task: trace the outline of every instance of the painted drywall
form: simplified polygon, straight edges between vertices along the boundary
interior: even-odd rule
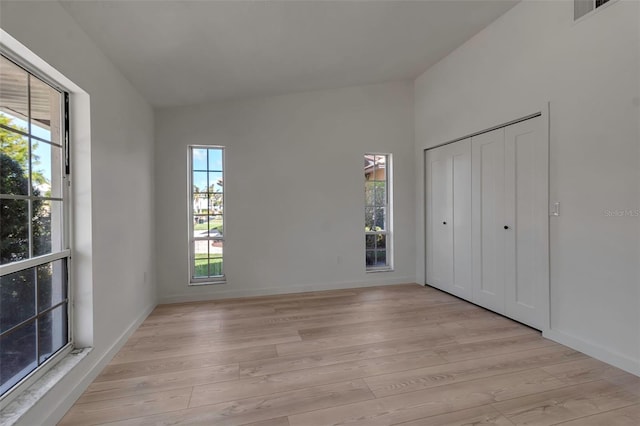
[[[57,2],[3,2],[1,6],[0,23],[2,29],[86,92],[90,98],[90,129],[78,128],[73,122],[72,158],[91,162],[74,165],[74,196],[84,204],[90,198],[91,208],[74,210],[76,238],[83,242],[74,251],[74,265],[81,269],[78,279],[92,278],[90,285],[84,282],[73,284],[83,290],[76,302],[76,312],[84,312],[86,321],[93,324],[92,330],[81,330],[83,343],[91,343],[94,349],[72,372],[38,402],[19,423],[26,425],[55,424],[132,330],[156,304],[154,269],[153,167],[154,137],[153,110],[91,41]],[[84,104],[72,104],[72,117],[86,115],[86,97],[77,95]],[[91,236],[85,230],[88,223],[91,228]]]
[[[161,302],[167,302],[352,287],[415,281],[413,118],[413,85],[409,82],[395,82],[387,84],[308,92],[259,99],[158,110],[156,117],[156,229],[159,296]],[[189,144],[221,145],[226,147],[225,206],[226,217],[224,259],[227,284],[189,287],[188,282],[187,148]],[[366,273],[364,262],[364,194],[363,155],[367,152],[388,152],[393,154],[395,268],[394,272]]]
[[[604,7],[593,15],[574,23],[572,2],[522,2],[418,78],[415,83],[416,198],[423,201],[423,150],[540,110],[546,102],[550,102],[550,198],[561,203],[560,216],[550,218],[550,251],[551,329],[548,336],[640,375],[640,218],[637,213],[640,208],[640,135],[638,126],[640,98],[640,47],[639,2],[621,0]],[[419,201],[417,205],[417,258],[416,271],[418,282],[424,283],[424,203]]]

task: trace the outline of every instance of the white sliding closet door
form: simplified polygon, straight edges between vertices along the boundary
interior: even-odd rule
[[[428,151],[425,156],[426,176],[426,283],[541,330],[548,327],[549,293],[548,194],[549,153],[548,139],[542,115]]]
[[[505,130],[505,156],[506,210],[505,225],[509,227],[505,234],[505,312],[507,316],[539,329],[544,326],[544,316],[548,309],[548,147],[541,124],[542,120],[538,117],[509,126]]]
[[[427,209],[426,220],[427,242],[426,276],[428,284],[469,300],[472,294],[471,279],[471,155],[470,138],[427,151],[425,159],[426,165],[426,189]]]
[[[473,217],[472,221],[473,235],[473,302],[499,313],[505,313],[505,261],[506,253],[505,240],[507,233],[504,228],[506,224],[505,209],[505,129],[501,128],[493,131],[481,134],[472,138],[472,167],[473,171],[472,188]]]

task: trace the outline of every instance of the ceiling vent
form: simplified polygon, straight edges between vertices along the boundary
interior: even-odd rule
[[[598,8],[611,1],[612,0],[574,0],[574,21],[582,17]]]

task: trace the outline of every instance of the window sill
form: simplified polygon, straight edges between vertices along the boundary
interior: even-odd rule
[[[366,273],[373,273],[388,272],[392,272],[395,270],[391,267],[388,267],[384,268],[376,268],[368,269],[367,268]]]
[[[219,280],[203,281],[190,282],[188,286],[197,286],[216,285],[225,284],[227,283],[226,278],[223,278]]]
[[[91,352],[92,348],[86,348],[82,349],[75,349],[50,368],[44,375],[18,396],[0,411],[0,423],[4,426],[12,426],[19,422],[24,415],[77,365]]]

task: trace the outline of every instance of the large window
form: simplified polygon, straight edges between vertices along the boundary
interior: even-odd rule
[[[364,154],[365,196],[365,263],[368,271],[383,271],[392,269],[392,240],[391,229],[392,203],[391,178],[391,154]]]
[[[9,391],[55,355],[62,355],[62,348],[70,348],[68,263],[70,254],[67,229],[68,158],[65,146],[68,125],[65,121],[68,96],[5,57],[0,55],[0,395],[6,396]]]
[[[224,148],[209,146],[189,146],[190,183],[189,214],[190,227],[189,231],[190,239],[190,284],[203,284],[224,282],[223,256],[224,236]]]

